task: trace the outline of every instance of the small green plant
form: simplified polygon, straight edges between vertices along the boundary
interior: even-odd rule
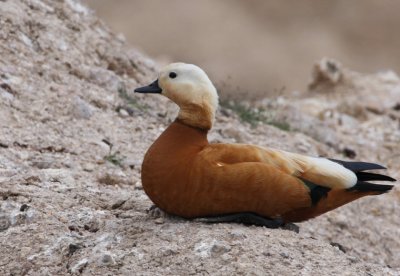
[[[104,156],[104,160],[105,160],[113,164],[113,165],[121,167],[122,165],[123,160],[124,162],[125,157],[121,155],[119,151],[117,151],[113,153],[110,152],[108,155]]]
[[[271,114],[268,114],[266,110],[262,108],[251,107],[242,103],[235,101],[230,100],[228,101],[222,101],[221,104],[222,107],[229,109],[233,111],[237,114],[241,121],[249,123],[253,127],[257,126],[257,124],[262,123],[268,124],[278,128],[285,131],[290,131],[290,125],[287,123],[278,121],[272,118]]]
[[[103,142],[109,146],[109,153],[105,156],[103,158],[104,160],[109,162],[116,166],[122,167],[122,163],[126,157],[121,155],[119,151],[114,151],[113,153],[113,144],[107,140],[103,138],[102,142]]]
[[[275,127],[284,131],[291,131],[290,125],[286,122],[282,122],[271,120],[266,123]]]
[[[229,100],[231,101],[222,101],[221,104],[222,107],[229,109],[233,111],[237,114],[241,121],[249,123],[250,125],[254,127],[260,122],[265,121],[265,119],[261,111],[258,109],[251,108],[241,103],[235,101]]]

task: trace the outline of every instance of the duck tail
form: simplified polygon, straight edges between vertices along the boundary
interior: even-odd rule
[[[370,191],[372,190],[366,191],[355,190],[343,189],[335,189],[329,191],[326,197],[322,198],[318,203],[310,207],[305,208],[289,212],[283,215],[284,220],[287,222],[299,222],[304,221],[310,219],[337,208],[362,197],[372,195],[377,195],[383,192]]]
[[[382,194],[387,192],[391,190],[394,186],[395,185],[391,185],[375,184],[371,183],[362,181],[358,181],[354,186],[347,190],[351,191],[368,192],[374,192],[377,194]]]
[[[340,164],[346,168],[352,171],[356,174],[358,180],[356,184],[348,190],[352,191],[369,192],[375,192],[376,194],[380,194],[385,193],[391,190],[395,186],[391,185],[385,185],[370,183],[365,181],[386,181],[395,182],[396,179],[386,175],[376,173],[366,172],[364,171],[373,170],[381,170],[387,168],[378,164],[365,162],[355,162],[338,160],[334,159],[330,159],[330,160]]]
[[[378,164],[363,162],[351,162],[332,159],[330,160],[342,165],[356,174],[357,178],[357,183],[352,187],[348,189],[328,189],[303,180],[310,189],[310,195],[312,200],[313,206],[290,212],[283,215],[284,220],[288,222],[300,222],[317,216],[322,214],[365,196],[382,194],[391,190],[395,185],[369,183],[368,181],[389,181],[393,182],[397,180],[383,174],[364,172],[368,170],[375,170],[386,169],[386,168]]]

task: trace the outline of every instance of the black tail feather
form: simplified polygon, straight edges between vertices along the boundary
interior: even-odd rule
[[[357,179],[360,181],[391,181],[393,182],[397,180],[393,178],[392,177],[380,174],[364,172],[356,172]]]
[[[385,185],[369,183],[369,182],[358,181],[354,186],[349,189],[349,190],[353,190],[367,192],[372,192],[385,193],[391,190],[394,186],[392,185]]]
[[[352,171],[356,174],[358,183],[353,187],[351,189],[366,191],[384,191],[382,192],[388,191],[394,186],[390,185],[379,185],[366,182],[364,181],[391,181],[393,182],[397,180],[389,176],[384,175],[375,173],[363,172],[368,170],[372,170],[387,169],[379,164],[364,162],[357,162],[345,161],[334,159],[329,159],[332,161],[340,164],[346,168]]]
[[[357,172],[369,170],[374,170],[385,169],[387,168],[378,164],[365,162],[357,162],[345,161],[334,159],[329,159],[332,161],[338,163],[342,165],[346,168],[354,172]]]

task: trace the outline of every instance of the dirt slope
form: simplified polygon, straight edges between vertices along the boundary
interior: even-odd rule
[[[154,79],[157,66],[148,58],[134,50],[128,50],[122,38],[114,35],[87,9],[76,1],[26,0],[0,1],[0,242],[0,275],[59,275],[72,274],[95,275],[186,275],[190,274],[301,275],[396,275],[400,274],[399,218],[399,190],[381,197],[362,200],[322,217],[300,225],[300,233],[231,224],[209,225],[185,221],[146,211],[152,204],[143,192],[140,182],[140,167],[144,152],[176,115],[176,106],[161,97],[130,95],[133,88]],[[313,155],[329,155],[343,158],[344,146],[353,149],[359,158],[388,164],[392,175],[399,177],[399,156],[394,154],[399,146],[399,111],[394,107],[400,84],[396,75],[366,76],[343,69],[340,81],[326,83],[317,69],[316,80],[308,98],[267,100],[260,102],[261,109],[244,107],[245,113],[261,115],[248,123],[243,123],[237,108],[222,108],[211,136],[212,141],[256,143]],[[383,106],[377,111],[360,103],[360,111],[354,115],[339,102],[344,99],[340,91],[359,91],[360,86],[364,87],[363,93],[373,93],[374,89],[391,96],[393,105]],[[275,127],[277,121],[290,123],[290,132]],[[313,104],[320,108],[313,113],[308,112]],[[273,116],[274,126],[263,116]]]

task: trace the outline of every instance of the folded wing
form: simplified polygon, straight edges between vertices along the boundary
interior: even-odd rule
[[[234,144],[216,144],[209,146],[206,150],[211,159],[213,159],[220,164],[231,164],[243,162],[260,162],[268,164],[285,173],[308,181],[320,186],[332,189],[348,189],[356,186],[359,180],[386,180],[393,181],[394,179],[381,175],[363,172],[364,170],[377,169],[385,168],[377,164],[361,162],[350,162],[335,160],[330,160],[325,158],[311,157],[279,150],[248,145]]]

